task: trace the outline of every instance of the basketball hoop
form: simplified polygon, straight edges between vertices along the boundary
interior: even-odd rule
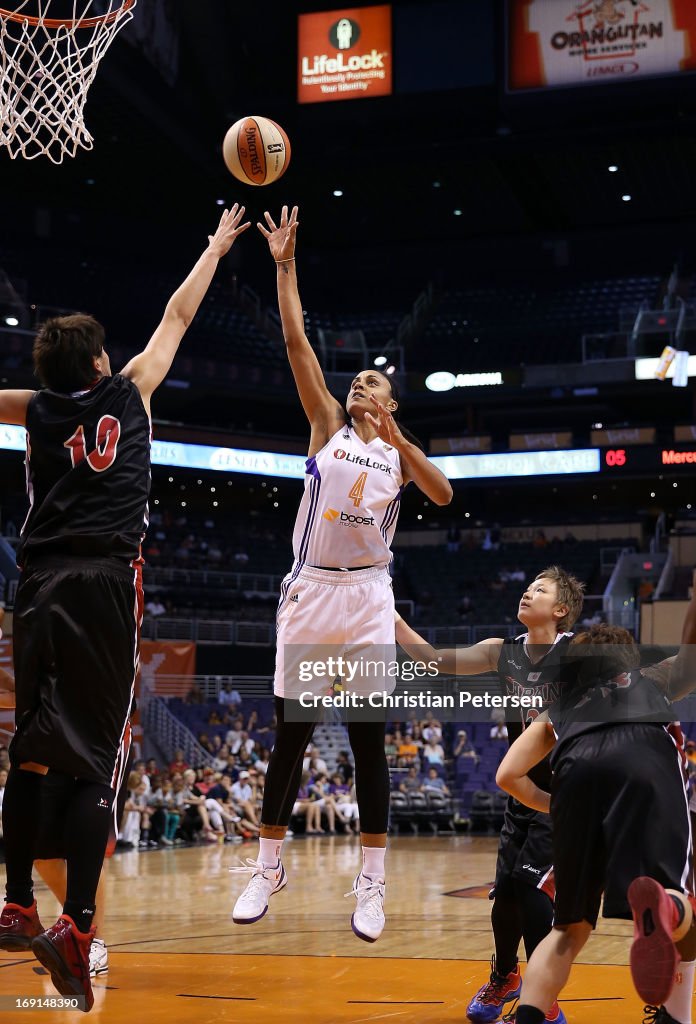
[[[72,18],[48,17],[53,0],[36,0],[32,5],[38,14],[28,15],[30,0],[24,0],[11,11],[0,7],[0,146],[6,147],[12,160],[20,156],[29,160],[43,155],[59,165],[65,156],[75,156],[79,148],[93,149],[93,140],[84,123],[85,102],[100,62],[119,30],[132,18],[136,0],[72,0]],[[104,13],[96,14],[96,8],[102,8]]]

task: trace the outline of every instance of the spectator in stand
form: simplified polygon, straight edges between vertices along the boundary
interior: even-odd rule
[[[507,727],[504,721],[499,721],[494,723],[490,730],[489,736],[491,740],[508,740],[508,732]]]
[[[339,751],[337,757],[336,772],[341,775],[342,779],[345,784],[352,784],[354,777],[354,769],[349,757],[349,753],[346,749]]]
[[[141,781],[145,788],[145,793],[149,795],[151,788],[151,782],[146,770],[146,764],[144,760],[138,759],[133,764],[133,771],[138,773]]]
[[[459,551],[461,539],[461,530],[455,523],[448,529],[447,536],[447,551],[451,553],[455,553]]]
[[[335,834],[335,829],[336,809],[331,794],[330,784],[326,775],[320,772],[316,776],[313,783],[311,783],[309,789],[311,798],[319,809],[317,825],[318,825],[317,831],[323,833],[325,830],[321,828],[321,817],[322,813],[326,815],[329,834]]]
[[[406,778],[401,782],[399,787],[400,791],[408,795],[408,794],[421,791],[421,783],[416,766],[414,765],[409,768]]]
[[[385,752],[387,759],[387,763],[390,768],[396,767],[397,757],[397,747],[394,741],[393,735],[390,733],[385,733]]]
[[[421,723],[422,738],[426,742],[433,739],[437,742],[441,742],[442,738],[442,726],[440,721],[434,718],[432,711],[428,711]]]
[[[305,814],[305,829],[307,834],[311,834],[316,833],[317,829],[315,822],[318,814],[320,817],[320,810],[310,796],[309,788],[311,779],[310,775],[308,771],[303,771],[301,778],[301,784],[293,807],[291,816]]]
[[[205,796],[196,783],[196,772],[188,768],[183,774],[182,802],[184,813],[181,823],[182,830],[191,835],[200,830],[201,826],[204,830],[206,840],[216,842],[218,837],[211,825],[205,805]]]
[[[241,755],[243,752],[250,755],[254,749],[254,740],[250,738],[246,731],[242,731],[239,736],[239,739],[233,743],[230,747],[231,752],[236,755]]]
[[[157,765],[155,758],[149,758],[146,763],[146,773],[151,779],[153,775],[158,775],[159,773]]]
[[[423,760],[426,765],[443,765],[445,757],[442,745],[434,740],[429,740],[423,748],[422,752]]]
[[[232,709],[236,709],[242,704],[242,699],[239,693],[236,689],[232,689],[230,683],[227,683],[218,695],[218,703],[221,705],[230,707]]]
[[[271,753],[270,749],[266,747],[262,747],[259,759],[256,761],[254,766],[258,772],[265,777],[267,771]]]
[[[222,725],[224,724],[217,710],[213,709],[210,713],[208,720],[208,725]]]
[[[450,796],[450,791],[445,783],[444,779],[440,776],[436,767],[430,766],[427,777],[423,784],[422,788],[424,792],[438,792],[446,796]]]
[[[198,736],[198,743],[203,749],[209,753],[213,753],[214,748],[212,743],[207,734],[208,733],[200,733]]]
[[[544,532],[542,528],[536,531],[533,540],[533,547],[540,550],[548,546],[548,541]]]
[[[692,740],[688,740],[685,745],[685,749],[687,758],[690,764],[696,767],[696,742]]]
[[[159,844],[165,832],[166,822],[166,813],[164,807],[164,803],[161,778],[154,774],[150,779],[150,789],[147,795],[147,805],[150,815],[150,834],[149,838],[151,843]]]
[[[235,746],[239,741],[241,737],[243,729],[243,719],[238,715],[233,721],[232,726],[228,731],[225,737],[225,742],[230,749],[230,750],[234,750]]]
[[[311,746],[307,748],[303,762],[303,771],[309,771],[315,779],[318,772],[326,775],[328,770],[325,761],[321,758],[319,750],[316,746]]]
[[[419,750],[417,744],[412,741],[410,737],[405,737],[402,741],[398,748],[397,755],[397,767],[409,767],[413,766],[417,771],[417,766]]]
[[[235,553],[234,558],[235,563],[241,567],[243,567],[247,565],[249,561],[249,557],[246,551],[240,550]]]
[[[166,846],[172,845],[175,839],[180,817],[178,810],[175,803],[172,779],[162,778],[161,788],[159,792],[162,802],[165,818],[165,825],[163,834],[160,841]]]
[[[9,759],[9,755],[7,746],[2,745],[4,746],[0,746],[0,770],[7,771],[9,772],[10,763]]]
[[[256,826],[259,824],[255,809],[253,805],[253,792],[249,782],[250,774],[246,769],[239,772],[237,781],[231,786],[231,796],[237,806],[242,808],[244,816],[248,819]]]
[[[144,610],[146,615],[156,618],[165,614],[167,609],[158,597],[153,597],[145,606]]]
[[[477,765],[480,758],[476,751],[469,740],[466,731],[460,730],[457,735],[457,742],[453,754],[455,760],[459,757],[472,758]]]
[[[124,807],[125,821],[123,832],[123,840],[140,849],[157,846],[156,842],[150,840],[149,832],[150,818],[147,790],[140,774],[134,770],[130,775],[128,781],[128,796]]]
[[[220,748],[214,760],[212,766],[215,771],[222,772],[227,768],[230,754],[230,750],[225,743]]]
[[[339,820],[345,827],[346,834],[359,834],[359,813],[354,791],[351,796],[352,787],[343,781],[342,776],[337,772],[333,776],[330,788],[330,792],[334,803],[336,814]]]
[[[185,703],[191,705],[199,705],[204,703],[204,698],[202,692],[197,684],[194,683],[185,698]]]

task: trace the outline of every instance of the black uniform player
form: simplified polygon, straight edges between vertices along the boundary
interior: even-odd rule
[[[685,897],[691,849],[683,759],[668,725],[673,715],[670,703],[696,686],[696,660],[690,647],[683,647],[675,662],[638,670],[639,656],[631,635],[619,627],[599,626],[573,640],[561,671],[563,680],[560,698],[512,747],[499,769],[497,782],[505,789],[539,811],[550,808],[553,827],[553,859],[557,887],[554,930],[540,945],[528,966],[516,1019],[522,1024],[540,1024],[546,1006],[559,995],[574,960],[596,924],[602,893],[606,917],[630,918],[633,906],[636,934],[631,961],[638,991],[649,1005],[668,1001],[654,1016],[666,1022],[689,1020],[695,948],[691,908]],[[552,750],[552,796],[530,777],[530,769]],[[696,601],[692,600],[684,628],[684,644],[696,641]],[[660,886],[675,890],[673,902]],[[672,938],[681,939],[679,953]]]
[[[511,742],[557,694],[559,656],[570,635],[568,631],[582,610],[583,585],[559,567],[552,566],[540,573],[526,589],[519,604],[518,617],[529,632],[511,641],[493,637],[470,647],[452,650],[435,650],[402,621],[397,621],[396,640],[414,658],[437,661],[443,674],[468,675],[490,672],[497,673],[503,696],[526,696],[541,699],[541,706],[508,713],[508,732]],[[508,803],[500,839],[491,917],[495,944],[489,981],[480,988],[467,1007],[468,1020],[482,1024],[497,1020],[506,1004],[518,997],[522,983],[516,954],[523,937],[527,957],[550,930],[553,916],[553,888],[550,825],[548,815],[535,814],[511,799]],[[557,1024],[566,1021],[560,1008],[554,1004],[547,1018]],[[548,773],[548,765],[539,770]]]
[[[150,480],[150,397],[167,374],[183,336],[209,286],[218,263],[248,224],[241,224],[244,207],[225,211],[208,247],[167,306],[164,317],[146,348],[119,373],[112,377],[102,327],[88,315],[53,318],[41,327],[34,345],[34,361],[41,391],[0,391],[0,420],[27,425],[27,484],[31,510],[22,531],[19,553],[21,573],[14,614],[16,728],[3,807],[3,823],[7,876],[7,902],[0,916],[0,949],[30,949],[49,970],[60,994],[83,996],[86,1011],[94,1004],[87,965],[96,890],[106,848],[122,743],[126,732],[138,659],[138,632],[142,609],[140,544],[147,524],[147,502]],[[42,779],[47,770],[64,777],[60,824],[67,865],[67,898],[57,925],[43,933],[33,896],[32,865],[42,816]]]

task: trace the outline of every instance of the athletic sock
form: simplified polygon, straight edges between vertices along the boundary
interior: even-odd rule
[[[265,868],[276,868],[279,862],[283,843],[283,839],[273,839],[260,837],[259,842],[260,846],[258,859]]]
[[[519,1005],[516,1012],[516,1024],[543,1024],[545,1017],[545,1013],[535,1007],[527,1005]]]
[[[677,967],[675,984],[669,997],[664,1004],[666,1011],[680,1024],[691,1024],[692,1018],[691,1013],[695,966],[696,962],[685,962],[681,961]]]
[[[3,833],[6,863],[6,901],[27,908],[31,907],[34,901],[33,891],[32,868],[35,852],[35,845],[39,824],[41,789],[44,777],[38,773],[11,767],[7,779],[2,810]]]
[[[107,785],[78,779],[67,807],[64,826],[64,843],[67,865],[67,891],[64,913],[72,918],[79,931],[88,933],[94,916],[97,886],[104,859],[108,839],[114,791]]]
[[[362,873],[372,879],[378,878],[383,879],[385,876],[385,863],[386,847],[368,847],[362,846],[362,852],[363,860]]]

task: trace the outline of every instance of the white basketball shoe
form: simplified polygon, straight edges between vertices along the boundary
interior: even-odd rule
[[[355,879],[352,890],[345,897],[353,896],[357,897],[357,905],[351,919],[352,931],[360,938],[369,942],[374,942],[380,937],[385,925],[384,905],[385,885],[385,880],[378,878],[373,879],[365,875],[361,871]]]
[[[236,902],[233,911],[233,922],[240,924],[251,924],[261,919],[267,913],[270,896],[284,888],[287,883],[287,877],[281,861],[274,867],[264,867],[261,862],[247,859],[247,866],[229,869],[233,872],[252,872],[252,877]]]

